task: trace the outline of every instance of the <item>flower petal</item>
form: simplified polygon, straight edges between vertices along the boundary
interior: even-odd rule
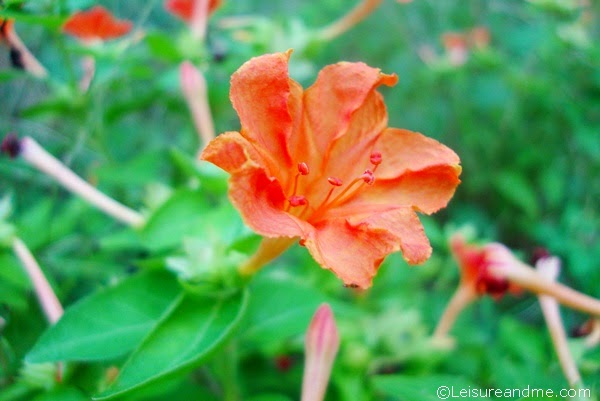
[[[397,81],[397,76],[382,74],[379,69],[370,67],[363,63],[340,62],[323,68],[319,74],[315,83],[304,92],[304,104],[305,122],[303,135],[298,135],[290,138],[290,148],[295,150],[291,153],[300,154],[311,151],[312,146],[316,147],[316,151],[323,157],[329,152],[331,144],[346,133],[354,112],[361,108],[367,98],[377,86],[384,84],[392,87]]]
[[[393,210],[360,217],[333,219],[326,220],[318,225],[313,237],[306,238],[305,243],[314,258],[321,266],[334,272],[346,285],[367,288],[371,286],[372,280],[384,258],[390,253],[401,250],[405,259],[412,264],[424,262],[432,251],[422,226],[415,212],[409,208],[398,208]]]
[[[100,39],[105,40],[119,37],[128,33],[132,28],[132,22],[125,20],[116,20],[113,15],[102,6],[95,6],[87,11],[77,12],[70,17],[63,26],[62,30],[71,35],[83,40]]]
[[[186,22],[190,22],[192,18],[195,4],[198,0],[167,0],[164,4],[165,9],[171,13],[175,15],[181,19]],[[208,6],[208,11],[209,15],[213,13],[221,4],[223,0],[210,0]]]
[[[269,54],[253,58],[244,64],[232,75],[231,82],[230,99],[239,116],[242,127],[242,135],[253,144],[269,164],[270,171],[274,176],[278,170],[291,167],[292,163],[288,154],[286,142],[291,130],[292,119],[288,110],[288,98],[290,94],[290,85],[288,71],[288,60],[292,51],[284,53]]]
[[[332,145],[320,175],[314,178],[310,184],[311,192],[309,196],[316,204],[321,204],[331,187],[327,180],[328,177],[334,177],[340,180],[344,185],[349,185],[351,181],[363,174],[366,168],[374,168],[370,163],[370,155],[379,136],[387,126],[387,113],[383,98],[378,92],[372,91],[367,97],[361,107],[353,113],[349,126],[345,135],[337,139]]]
[[[382,153],[383,161],[378,168],[376,175],[378,179],[387,179],[396,178],[408,171],[416,171],[423,170],[429,167],[442,165],[459,166],[460,160],[454,151],[435,140],[418,133],[403,129],[391,128],[387,128],[380,137],[375,147],[378,151]]]
[[[313,228],[309,224],[284,211],[284,207],[287,200],[279,182],[268,175],[261,163],[260,156],[256,151],[251,143],[236,132],[229,132],[219,136],[208,145],[201,155],[201,159],[208,161],[231,173],[229,195],[233,204],[240,212],[245,223],[258,233],[268,237],[292,237],[309,235]]]

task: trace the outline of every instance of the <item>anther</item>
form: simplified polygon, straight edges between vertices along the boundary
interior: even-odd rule
[[[367,169],[360,177],[363,181],[369,185],[373,185],[374,181],[375,183],[375,178],[374,174],[371,170]]]
[[[378,166],[382,161],[382,155],[381,153],[376,151],[377,152],[373,152],[370,157],[370,161],[374,166]]]
[[[299,241],[299,245],[305,247],[306,245],[306,240],[304,239],[300,239]]]
[[[304,162],[300,162],[302,163],[298,163],[298,170],[301,175],[308,175],[310,171],[308,165]]]
[[[308,200],[303,196],[299,196],[293,195],[295,196],[291,196],[288,200],[290,204],[290,206],[294,207],[307,205],[308,204]]]
[[[330,184],[334,186],[341,186],[343,185],[342,181],[338,178],[334,177],[328,177],[328,179],[327,179]]]

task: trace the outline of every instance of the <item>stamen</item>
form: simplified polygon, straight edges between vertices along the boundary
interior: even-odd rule
[[[302,162],[298,164],[298,170],[301,175],[308,175],[310,171],[308,165],[304,162]]]
[[[306,240],[302,238],[302,239],[299,240],[299,245],[305,247],[306,245]]]
[[[308,200],[303,196],[299,196],[293,195],[295,196],[291,196],[288,200],[291,207],[304,206],[308,204]]]
[[[377,169],[378,167],[382,162],[382,156],[381,152],[376,151],[372,153],[370,157],[370,161],[374,166],[373,170],[373,174]]]
[[[291,197],[297,196],[296,195],[296,193],[298,186],[299,179],[300,175],[308,175],[310,170],[308,166],[305,162],[302,162],[298,164],[298,174],[296,174],[294,182],[294,185]]]
[[[381,152],[376,152],[373,152],[370,157],[370,161],[373,165],[378,166],[382,161],[382,156]]]
[[[363,181],[369,185],[373,185],[373,184],[375,181],[375,177],[373,171],[367,169],[360,177]]]
[[[327,179],[330,184],[334,186],[338,186],[338,187],[343,185],[343,181],[338,178],[334,177],[328,177],[328,179]]]

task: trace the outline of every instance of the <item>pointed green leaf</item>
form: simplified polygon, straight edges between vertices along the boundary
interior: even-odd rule
[[[144,340],[125,363],[117,379],[108,390],[93,399],[110,399],[159,380],[168,378],[178,374],[183,374],[199,365],[220,345],[225,341],[237,326],[245,310],[248,296],[246,292],[241,292],[233,296],[219,300],[211,298],[201,298],[191,295],[182,296],[178,304],[168,312],[157,326]]]
[[[45,332],[26,358],[28,362],[34,363],[71,360],[101,360],[115,358],[132,350],[147,334],[155,325],[164,312],[179,294],[180,288],[173,276],[165,272],[150,272],[129,278],[114,286],[87,297],[66,310],[62,318]]]

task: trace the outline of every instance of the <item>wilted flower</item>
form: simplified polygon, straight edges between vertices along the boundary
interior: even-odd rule
[[[131,31],[133,25],[130,21],[115,19],[113,15],[102,6],[95,6],[87,11],[82,11],[74,13],[65,23],[62,28],[64,32],[76,37],[85,42],[97,40],[105,40],[117,38],[125,35]]]
[[[482,295],[487,294],[497,299],[501,297],[508,291],[518,293],[525,289],[541,296],[550,296],[562,304],[595,315],[600,315],[600,301],[584,294],[578,292],[562,284],[558,283],[517,259],[509,248],[499,243],[488,243],[480,246],[467,244],[461,234],[456,234],[451,239],[451,249],[461,271],[461,279],[458,287],[440,319],[433,335],[434,340],[444,340],[460,312],[468,305]]]
[[[230,97],[241,121],[242,131],[222,134],[210,143],[201,156],[230,173],[230,198],[250,227],[266,238],[253,259],[243,268],[247,272],[254,271],[284,251],[298,237],[320,265],[331,270],[350,286],[367,288],[385,256],[400,249],[408,263],[421,263],[429,258],[431,247],[416,212],[430,214],[445,206],[459,183],[460,166],[458,156],[450,149],[432,139],[411,131],[387,127],[387,112],[382,95],[375,89],[382,84],[392,86],[398,78],[361,63],[343,62],[325,67],[311,87],[306,90],[288,76],[289,51],[255,58],[244,64],[232,77]]]
[[[494,266],[500,269],[513,263],[515,259],[510,250],[503,245],[498,243],[488,243],[482,246],[467,244],[464,239],[460,234],[455,234],[452,238],[450,243],[452,253],[458,264],[461,272],[461,284],[472,288],[475,293],[479,296],[487,294],[495,298],[500,298],[510,289],[514,292],[519,292],[518,288],[513,284],[513,285],[505,278],[492,273],[489,267]]]

